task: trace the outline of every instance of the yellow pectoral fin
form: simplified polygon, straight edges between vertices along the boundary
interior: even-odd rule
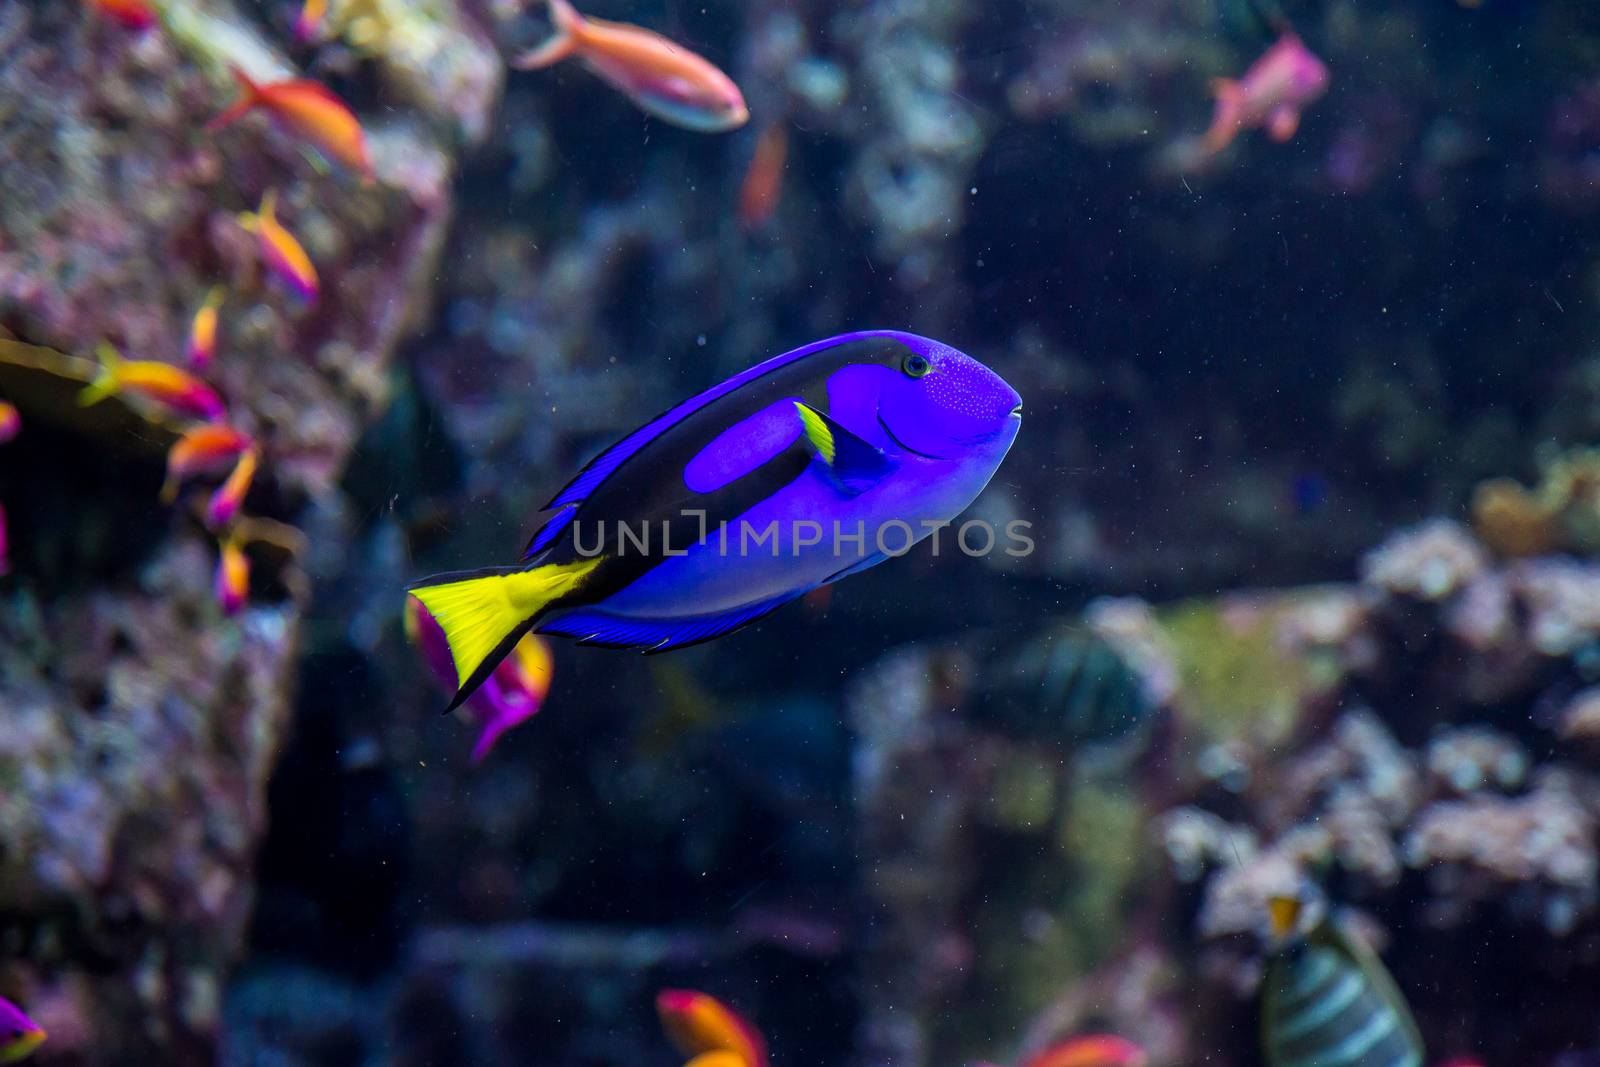
[[[831,466],[834,462],[836,453],[836,446],[833,435],[825,419],[816,411],[803,402],[795,401],[795,407],[801,419],[804,433],[808,442],[824,463]]]

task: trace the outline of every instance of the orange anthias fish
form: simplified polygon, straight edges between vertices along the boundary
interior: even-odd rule
[[[297,41],[303,44],[311,42],[320,36],[327,11],[327,0],[306,0],[294,24],[294,35]]]
[[[161,362],[124,360],[112,346],[102,343],[98,350],[102,364],[101,374],[79,394],[79,405],[90,406],[116,393],[137,395],[177,413],[215,421],[224,414],[224,406],[219,396],[207,385],[180,368]]]
[[[1144,1067],[1148,1058],[1141,1047],[1119,1036],[1107,1034],[1090,1034],[1067,1039],[1043,1051],[1028,1061],[1026,1067]]]
[[[208,504],[207,515],[208,526],[215,531],[226,528],[236,516],[251,485],[259,464],[259,451],[253,447],[248,447],[239,456],[233,470],[225,481],[213,494]]]
[[[516,59],[512,65],[527,70],[543,68],[572,56],[629,97],[641,109],[675,125],[701,132],[722,132],[740,127],[750,116],[740,90],[728,76],[704,58],[654,32],[637,26],[582,17],[567,0],[547,0],[556,33],[548,42]]]
[[[216,285],[209,290],[203,302],[194,315],[185,351],[186,359],[190,366],[198,370],[205,370],[215,357],[219,310],[223,302],[226,290],[222,285]]]
[[[197,474],[219,469],[253,447],[253,441],[250,436],[225,424],[204,424],[192,428],[183,434],[168,452],[166,478],[161,491],[161,501],[171,503],[184,481]]]
[[[1049,1047],[1026,1061],[1025,1067],[1144,1067],[1149,1057],[1141,1047],[1126,1039],[1110,1034],[1088,1034],[1067,1039]],[[990,1064],[979,1064],[974,1067],[994,1067]]]
[[[766,224],[774,213],[780,199],[788,145],[787,132],[781,124],[775,123],[764,130],[758,140],[750,163],[740,187],[738,213],[741,224],[746,230],[754,230]]]
[[[207,124],[207,131],[217,131],[258,108],[270,114],[292,133],[308,141],[330,158],[371,179],[372,170],[362,126],[349,107],[322,84],[311,80],[293,79],[259,84],[235,66],[232,73],[240,86],[243,97]]]
[[[1296,133],[1302,110],[1326,93],[1330,76],[1326,65],[1303,44],[1297,35],[1288,31],[1253,64],[1241,79],[1218,79],[1212,84],[1216,101],[1213,122],[1203,139],[1206,151],[1214,155],[1228,146],[1240,131],[1263,127],[1274,141],[1285,142]]]
[[[147,0],[89,0],[90,6],[100,13],[127,28],[136,31],[142,31],[154,25],[158,20],[158,14],[154,6]]]
[[[14,439],[21,430],[21,418],[18,409],[11,403],[4,401],[0,401],[0,444],[6,443]]]
[[[256,213],[242,213],[239,217],[240,225],[257,238],[258,249],[267,268],[299,298],[309,304],[317,300],[319,293],[319,279],[313,263],[301,244],[275,217],[276,190],[269,190],[263,197],[260,207]]]
[[[215,594],[225,614],[230,616],[237,614],[243,607],[248,594],[250,571],[249,561],[239,541],[231,537],[222,541],[219,546],[219,558],[215,578]]]
[[[656,997],[658,1014],[669,1038],[682,1054],[690,1058],[690,1067],[769,1067],[765,1043],[758,1031],[730,1008],[709,994],[685,990],[664,990]]]

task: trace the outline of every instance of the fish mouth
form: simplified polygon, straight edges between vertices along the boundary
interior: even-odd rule
[[[913,448],[900,439],[889,426],[880,411],[877,415],[877,421],[892,442],[900,449],[923,458],[940,461],[947,460],[949,457],[932,454]]]
[[[1019,401],[1015,407],[1010,412],[1010,417],[1016,419],[1020,420],[1022,416],[1023,403]]]

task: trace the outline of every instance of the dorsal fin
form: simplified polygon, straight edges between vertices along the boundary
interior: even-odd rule
[[[831,337],[770,358],[669,409],[596,456],[558,493],[541,510],[566,509],[548,519],[531,538],[523,558],[530,558],[547,547],[574,518],[580,505],[623,464],[661,434],[710,403],[801,358],[854,341],[877,337],[900,339],[907,336],[897,331],[868,330]]]

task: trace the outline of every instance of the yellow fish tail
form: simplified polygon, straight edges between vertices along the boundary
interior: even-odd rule
[[[95,379],[78,394],[78,402],[79,406],[91,406],[117,393],[119,387],[118,370],[123,361],[119,353],[110,344],[103,342],[98,346],[97,353],[101,362],[101,370]]]
[[[424,605],[443,630],[457,674],[458,690],[446,711],[456,709],[490,674],[543,613],[576,590],[601,560],[597,558],[562,564],[550,564],[529,569],[514,567],[446,574],[423,580],[410,588],[409,593]]]

